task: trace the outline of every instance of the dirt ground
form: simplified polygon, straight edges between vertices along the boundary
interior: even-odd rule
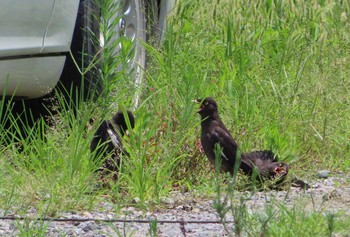
[[[119,214],[115,214],[114,204],[108,203],[101,203],[96,207],[99,211],[93,212],[71,213],[62,213],[60,218],[70,218],[70,221],[49,221],[45,222],[45,236],[154,236],[155,233],[159,236],[226,236],[227,234],[222,224],[218,222],[219,218],[213,206],[214,201],[214,197],[202,197],[197,193],[186,193],[174,192],[167,198],[162,198],[160,208],[147,212],[141,211],[133,207],[124,207]],[[335,213],[341,212],[345,215],[350,215],[350,195],[349,174],[344,174],[340,173],[326,178],[316,178],[314,181],[310,182],[311,188],[307,190],[292,187],[289,191],[249,192],[237,193],[237,197],[243,196],[249,213],[254,213],[265,210],[266,206],[272,203],[279,203],[288,207],[292,207],[298,205],[308,211],[321,211]],[[0,236],[18,236],[25,223],[24,221],[4,220],[0,220]],[[233,217],[228,214],[226,218],[228,228],[232,227]],[[105,222],[101,221],[96,221],[96,219],[103,220],[119,219],[120,221]],[[35,216],[36,209],[27,215]],[[155,232],[152,232],[151,223]],[[34,223],[31,228],[36,228]],[[128,220],[135,220],[129,223]],[[157,220],[152,222],[149,220]]]

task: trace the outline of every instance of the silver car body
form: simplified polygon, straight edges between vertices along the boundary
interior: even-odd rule
[[[0,95],[4,94],[10,96],[29,98],[36,98],[47,94],[55,87],[59,80],[64,66],[65,60],[70,48],[73,33],[79,5],[79,0],[0,0]],[[162,1],[161,7],[169,11],[174,4],[175,0]],[[166,27],[163,24],[161,31]],[[159,17],[166,17],[164,14]]]
[[[69,51],[72,36],[78,9],[79,1],[69,0],[1,0],[0,5],[0,81],[1,94],[12,95],[31,98],[43,96],[51,91],[57,83],[60,77],[65,61],[65,53]]]

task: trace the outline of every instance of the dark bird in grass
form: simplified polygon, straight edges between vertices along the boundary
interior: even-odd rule
[[[102,166],[99,171],[101,172],[101,176],[111,173],[113,174],[113,178],[117,180],[117,175],[118,169],[120,162],[120,156],[127,153],[122,143],[122,138],[127,130],[128,128],[128,123],[130,124],[130,128],[133,129],[135,124],[135,120],[132,112],[128,111],[124,114],[121,110],[113,116],[111,120],[106,120],[102,122],[96,131],[90,145],[90,149],[95,158],[104,159]]]
[[[214,99],[208,97],[203,100],[199,99],[195,100],[196,103],[200,103],[200,107],[197,111],[201,117],[201,126],[202,130],[201,137],[201,141],[204,152],[209,160],[211,164],[215,166],[215,161],[217,156],[220,156],[221,169],[225,172],[230,172],[232,175],[234,172],[234,168],[236,161],[238,146],[227,129],[222,122],[218,113],[218,108],[217,104]],[[221,154],[217,155],[218,149],[221,149]],[[216,147],[218,143],[220,147]]]
[[[233,138],[221,120],[218,111],[218,106],[215,100],[209,97],[195,100],[195,102],[201,104],[197,112],[201,117],[201,129],[202,127],[201,140],[202,146],[205,153],[211,163],[215,165],[215,158],[220,156],[221,170],[227,172],[233,175],[235,171],[235,163],[246,175],[253,175],[253,170],[257,169],[259,176],[263,179],[271,179],[280,178],[286,176],[288,172],[288,165],[282,162],[278,162],[272,151],[256,151],[249,153],[242,154],[237,157],[238,151],[238,145]],[[222,149],[218,151],[217,145]]]
[[[278,162],[277,156],[273,152],[269,150],[265,150],[261,151],[255,151],[248,153],[243,153],[241,156],[242,162],[245,162],[247,168],[246,170],[242,169],[244,173],[249,175],[253,175],[254,169],[257,170],[257,178],[260,178],[262,180],[270,179],[271,180],[277,180],[282,181],[288,173],[289,168],[287,164],[283,162]]]

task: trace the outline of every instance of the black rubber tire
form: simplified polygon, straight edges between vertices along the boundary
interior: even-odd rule
[[[146,51],[141,44],[139,40],[143,41],[150,44],[154,45],[158,43],[158,39],[157,35],[158,29],[158,1],[154,0],[133,0],[134,4],[140,8],[136,12],[136,16],[135,18],[139,20],[136,24],[136,38],[134,39],[135,55],[133,60],[134,62],[131,66],[129,70],[134,72],[133,78],[131,79],[137,87],[143,84],[146,76],[145,72],[147,69],[149,60],[149,56]],[[140,90],[137,90],[133,98],[133,108],[136,109],[139,104],[140,94]],[[125,25],[128,25],[127,21]]]
[[[65,65],[59,82],[55,89],[55,90],[60,92],[74,100],[78,98],[84,100],[90,98],[94,98],[100,94],[102,90],[102,83],[100,79],[98,64],[93,63],[93,58],[97,59],[96,54],[99,52],[100,48],[98,40],[99,34],[99,10],[94,0],[81,0],[71,44],[71,55],[67,55]],[[96,64],[82,75],[81,71],[82,71],[94,64]]]
[[[99,28],[100,14],[98,4],[93,0],[81,0],[78,13],[72,41],[71,46],[72,58],[70,54],[67,56],[65,65],[58,85],[55,89],[63,93],[70,98],[74,99],[79,98],[85,100],[89,98],[95,98],[103,92],[103,83],[101,79],[98,63],[82,76],[76,65],[79,65],[79,68],[87,68],[92,62],[96,55],[100,50],[99,38],[100,32]],[[159,0],[134,0],[136,5],[140,8],[138,10],[142,15],[139,24],[144,20],[143,30],[145,35],[138,37],[149,43],[155,44],[158,43],[158,28]],[[137,69],[135,74],[131,80],[136,84],[142,84],[145,77],[143,71],[147,69],[147,64],[148,60],[146,51],[142,47],[139,42],[136,42],[137,54],[134,59],[134,66],[133,70]],[[134,107],[137,107],[139,98],[139,92],[136,92],[134,99]]]

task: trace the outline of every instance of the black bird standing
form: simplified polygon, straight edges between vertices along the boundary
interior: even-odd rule
[[[200,103],[200,107],[197,111],[200,115],[202,120],[201,125],[202,130],[201,137],[201,142],[205,153],[211,163],[215,164],[216,155],[215,154],[217,143],[222,150],[221,153],[221,167],[222,171],[227,172],[234,173],[234,167],[236,163],[238,149],[238,145],[234,140],[229,132],[221,120],[218,111],[218,106],[214,99],[208,97],[203,100],[201,98],[194,101]],[[252,175],[255,167],[258,169],[259,176],[263,179],[267,178],[272,179],[279,177],[286,176],[288,172],[288,165],[282,162],[278,162],[272,151],[264,150],[266,151],[256,151],[249,153],[241,154],[240,159],[237,163],[243,172],[248,175]]]
[[[238,147],[237,143],[234,140],[231,135],[222,122],[218,113],[218,107],[216,102],[212,98],[208,97],[203,100],[198,99],[194,102],[200,103],[200,107],[197,111],[200,115],[202,120],[201,123],[202,132],[201,135],[201,141],[203,149],[205,153],[211,164],[215,165],[216,151],[216,144],[219,144],[221,149],[221,169],[225,172],[229,172],[233,174],[235,165]]]
[[[135,122],[134,116],[131,111],[126,111],[125,115],[121,110],[114,115],[110,121],[106,120],[102,122],[96,131],[90,145],[90,149],[92,153],[95,152],[94,156],[106,159],[102,166],[100,170],[102,176],[109,173],[113,173],[113,178],[117,180],[117,175],[118,169],[120,162],[120,154],[127,154],[123,146],[121,137],[122,138],[128,128],[127,121],[129,121],[131,128],[134,128]],[[110,154],[110,158],[106,158]]]

